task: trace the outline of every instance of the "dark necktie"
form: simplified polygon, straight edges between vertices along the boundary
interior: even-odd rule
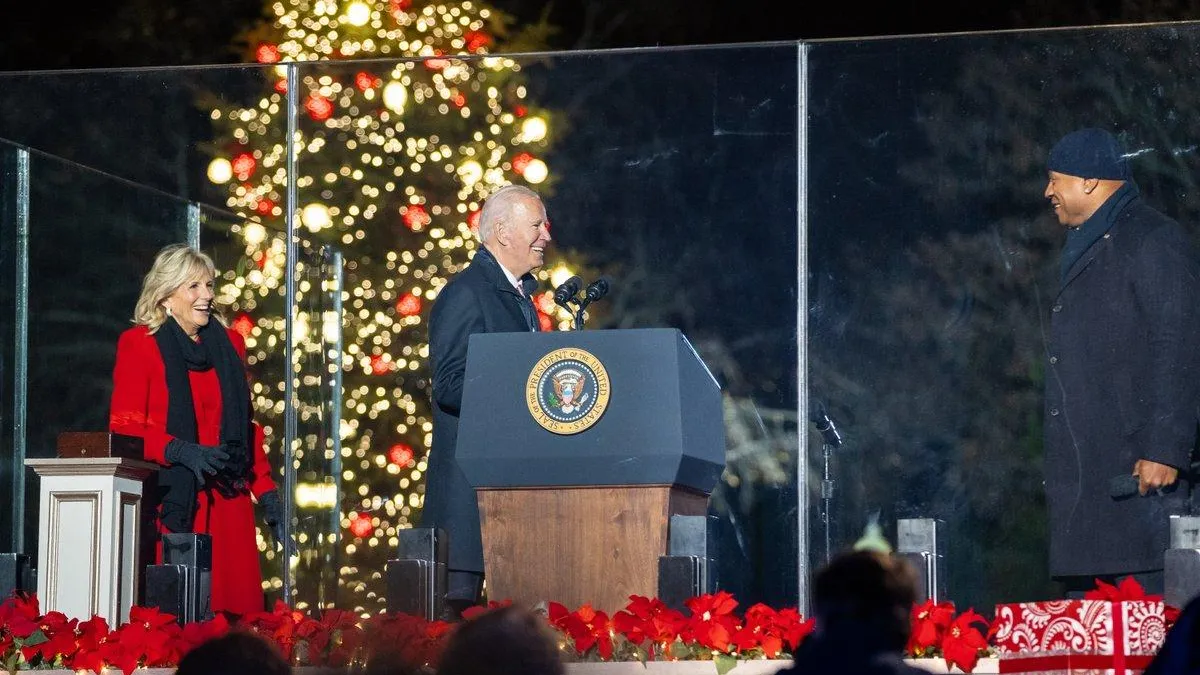
[[[526,295],[520,295],[520,304],[522,312],[526,320],[527,326],[531,332],[535,332],[539,331],[539,323],[536,309],[531,298]]]

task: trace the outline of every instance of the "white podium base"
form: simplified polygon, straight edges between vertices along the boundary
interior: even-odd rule
[[[56,611],[85,620],[97,614],[116,625],[128,621],[130,608],[136,604],[139,594],[138,581],[144,562],[140,557],[144,479],[158,468],[156,464],[138,460],[114,458],[26,459],[40,478],[38,569],[38,595],[42,612]]]

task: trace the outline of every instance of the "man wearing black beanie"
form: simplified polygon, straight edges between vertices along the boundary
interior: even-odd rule
[[[1163,592],[1163,555],[1169,543],[1169,515],[1186,513],[1191,484],[1189,469],[1196,436],[1200,380],[1200,264],[1181,226],[1144,203],[1116,138],[1102,129],[1083,129],[1064,136],[1051,150],[1048,161],[1049,179],[1044,194],[1067,233],[1060,266],[1060,287],[1050,306],[1045,378],[1045,482],[1051,527],[1050,574],[1063,581],[1070,596],[1094,586],[1096,578],[1112,580],[1132,574],[1151,592]]]

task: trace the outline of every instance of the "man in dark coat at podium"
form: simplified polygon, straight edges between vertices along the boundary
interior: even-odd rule
[[[447,607],[458,612],[480,600],[484,570],[477,501],[473,489],[456,463],[455,454],[469,336],[478,333],[539,331],[539,318],[530,296],[538,284],[531,273],[544,263],[545,251],[551,240],[545,208],[539,196],[527,187],[511,185],[499,189],[486,200],[480,213],[478,235],[482,243],[468,267],[441,289],[430,314],[429,340],[433,374],[434,425],[421,527],[444,529],[449,537]]]
[[[1066,135],[1050,151],[1045,195],[1067,233],[1061,261],[1059,286],[1048,313],[1045,382],[1045,485],[1050,518],[1050,571],[1073,597],[1101,580],[1133,575],[1152,593],[1163,593],[1164,553],[1169,544],[1169,515],[1187,513],[1191,456],[1196,437],[1200,375],[1200,264],[1181,225],[1145,204],[1132,178],[1128,162],[1111,133],[1098,129],[1085,129]]]

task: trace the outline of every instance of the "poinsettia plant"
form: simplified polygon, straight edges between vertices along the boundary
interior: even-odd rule
[[[992,651],[989,641],[992,636],[993,626],[983,617],[970,608],[957,615],[954,603],[929,600],[922,604],[915,606],[912,611],[912,629],[906,651],[907,655],[914,658],[931,657],[945,658],[947,669],[956,666],[964,672],[972,672],[981,657],[991,655]]]
[[[250,631],[276,644],[292,665],[340,667],[367,658],[382,645],[402,661],[434,668],[453,624],[400,614],[365,617],[339,610],[326,610],[318,619],[278,602],[272,611],[249,614],[233,619],[220,614],[212,620],[179,626],[174,617],[151,608],[133,607],[129,621],[113,629],[99,616],[82,622],[57,612],[41,613],[35,596],[18,594],[0,604],[0,660],[5,670],[56,668],[99,672],[105,668],[119,669],[127,675],[137,668],[175,666],[186,653],[203,642],[236,629]],[[629,605],[610,616],[587,605],[571,610],[558,603],[549,603],[547,618],[576,660],[712,660],[721,675],[734,667],[739,659],[788,658],[813,627],[813,620],[806,620],[794,609],[776,610],[758,603],[741,614],[735,611],[739,603],[729,593],[721,592],[688,599],[686,612],[676,611],[657,599],[631,595]],[[465,619],[486,609],[477,608],[467,613]]]
[[[631,660],[714,660],[718,674],[723,675],[735,666],[739,659],[789,658],[799,644],[813,629],[813,621],[804,619],[795,609],[775,610],[763,604],[752,605],[742,616],[735,612],[738,603],[730,593],[720,592],[690,598],[685,602],[687,614],[666,606],[661,600],[634,595],[626,607],[610,616],[585,605],[573,611],[558,603],[549,603],[548,614],[549,622],[572,642],[577,659],[588,661]]]

